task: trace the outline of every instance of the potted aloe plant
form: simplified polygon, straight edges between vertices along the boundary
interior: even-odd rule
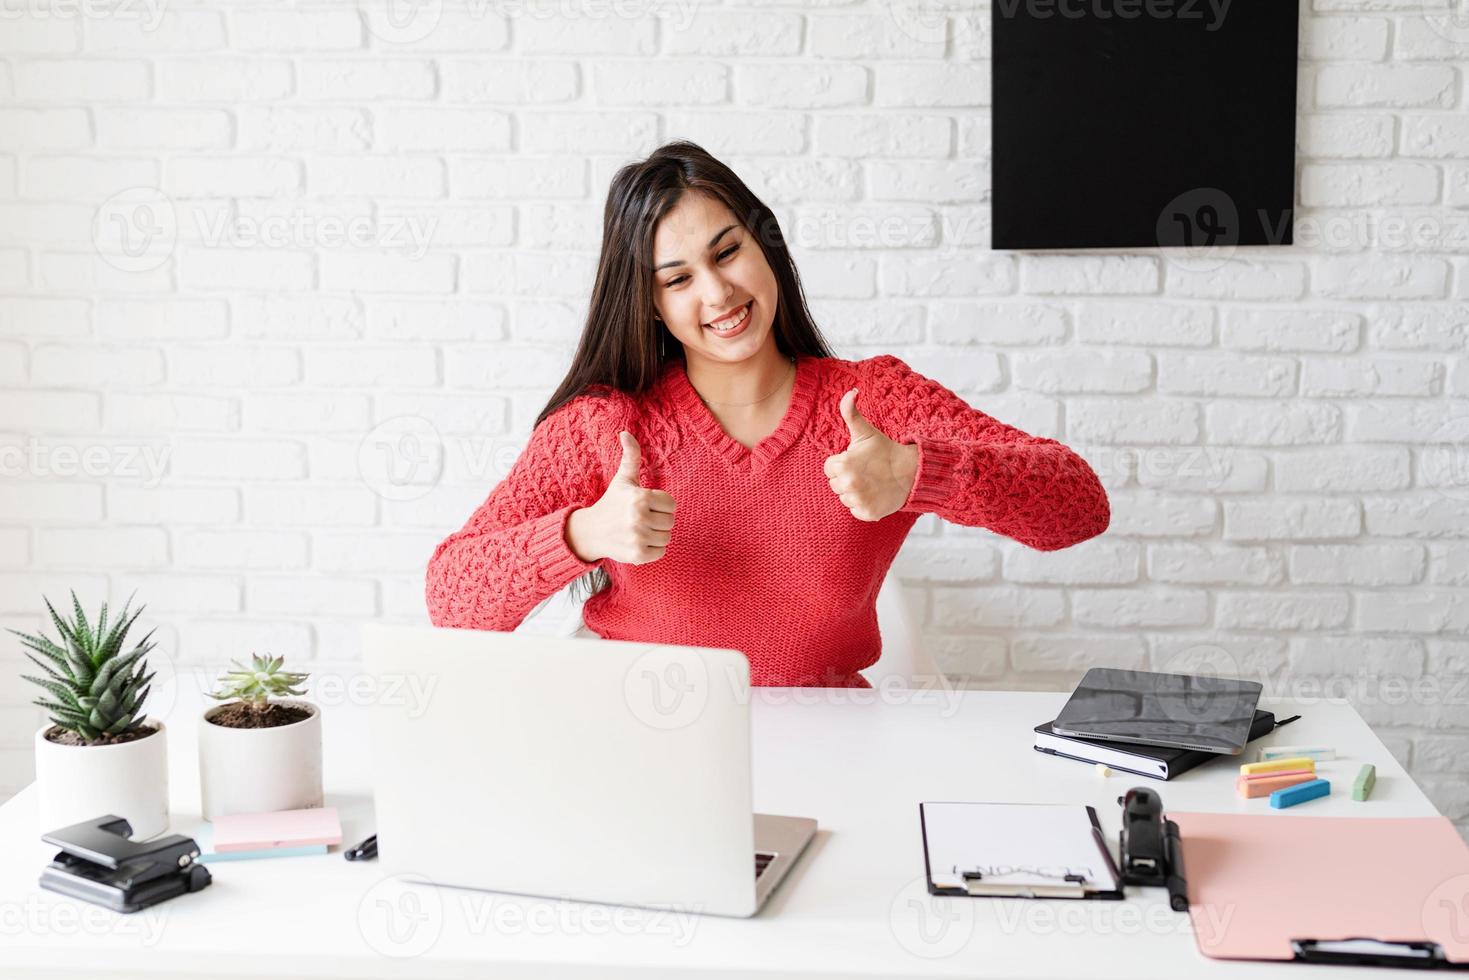
[[[248,668],[232,660],[235,669],[220,676],[218,689],[208,695],[225,703],[205,710],[199,729],[199,759],[203,817],[208,821],[220,815],[310,808],[323,806],[320,710],[300,697],[309,674],[284,671],[282,657],[252,655]]]
[[[60,641],[12,630],[44,676],[21,675],[44,690],[47,695],[32,702],[48,712],[50,721],[34,734],[35,762],[40,831],[44,832],[111,813],[127,819],[135,839],[148,839],[168,829],[167,735],[162,720],[144,717],[143,710],[154,674],[148,670],[145,655],[153,648],[152,631],[130,649],[124,650],[125,638],[143,607],[128,615],[131,597],[110,625],[107,603],[103,602],[94,624],[88,620],[73,590],[73,617],[64,619],[43,596]]]

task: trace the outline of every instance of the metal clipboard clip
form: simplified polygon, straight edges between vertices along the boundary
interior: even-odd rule
[[[1309,963],[1438,969],[1469,969],[1469,964],[1456,964],[1446,958],[1439,943],[1431,941],[1386,941],[1363,937],[1335,940],[1293,939],[1291,945],[1296,960]]]

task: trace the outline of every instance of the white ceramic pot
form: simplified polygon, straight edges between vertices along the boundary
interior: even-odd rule
[[[282,699],[273,703],[308,708],[311,716],[289,725],[266,728],[231,728],[216,724],[209,719],[228,705],[219,704],[205,711],[198,727],[198,751],[203,817],[208,821],[219,815],[311,808],[323,806],[321,713],[318,707],[306,701]]]
[[[169,829],[166,729],[162,721],[151,717],[144,720],[158,729],[151,735],[118,744],[82,746],[57,744],[46,739],[45,733],[55,726],[49,722],[37,731],[34,738],[40,833],[44,833],[111,813],[129,820],[134,841],[151,838]]]

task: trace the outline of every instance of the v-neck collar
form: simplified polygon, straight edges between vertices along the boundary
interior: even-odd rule
[[[667,383],[675,404],[685,420],[701,438],[734,466],[747,470],[766,466],[792,444],[803,429],[811,411],[816,385],[816,358],[798,354],[792,394],[785,413],[776,429],[752,448],[743,445],[728,434],[704,403],[688,379],[685,362],[680,358],[670,360],[665,366]]]

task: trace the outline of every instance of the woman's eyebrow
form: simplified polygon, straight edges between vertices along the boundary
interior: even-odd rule
[[[726,226],[712,237],[705,248],[713,248],[724,234],[737,226],[733,223]],[[655,266],[655,271],[659,271],[665,268],[686,264],[683,260],[672,260]]]

